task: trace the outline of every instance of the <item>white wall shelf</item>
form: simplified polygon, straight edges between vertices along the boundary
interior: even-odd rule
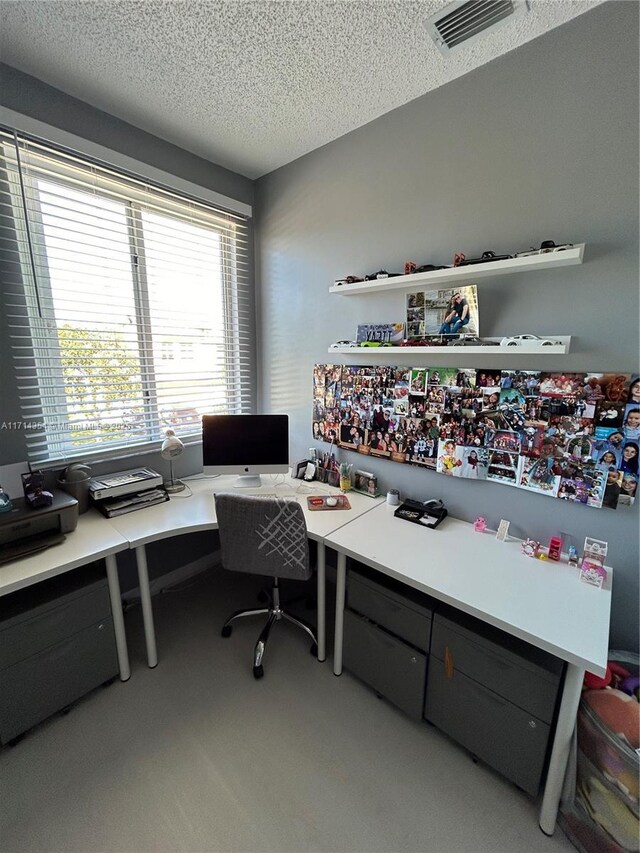
[[[570,351],[571,336],[548,336],[560,342],[556,345],[537,347],[524,341],[522,345],[512,347],[502,346],[412,346],[404,347],[400,346],[382,347],[330,347],[327,352],[332,355],[343,354],[372,357],[388,356],[400,354],[407,356],[432,356],[446,354],[456,361],[464,361],[467,356],[476,355],[497,356],[501,358],[513,358],[519,355],[564,355]],[[499,342],[502,338],[485,338],[485,340]]]
[[[573,248],[558,252],[551,252],[539,255],[490,262],[461,267],[454,267],[434,271],[397,276],[378,280],[331,286],[328,292],[349,295],[389,291],[398,291],[419,287],[429,288],[447,284],[454,286],[476,283],[479,279],[523,272],[544,270],[582,264],[585,244],[575,244]]]

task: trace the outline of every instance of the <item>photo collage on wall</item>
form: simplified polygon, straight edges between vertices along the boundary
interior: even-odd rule
[[[313,437],[362,454],[431,469],[448,476],[497,482],[571,502],[612,509],[633,506],[638,488],[640,444],[640,375],[611,373],[558,373],[518,370],[323,365],[314,366]]]

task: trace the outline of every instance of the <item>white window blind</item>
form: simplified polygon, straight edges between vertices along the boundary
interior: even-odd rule
[[[246,413],[252,402],[253,307],[249,289],[246,220],[61,150],[0,128],[0,244],[3,290],[29,459],[39,461],[108,454],[161,440],[170,425],[181,437],[200,436],[202,413]]]

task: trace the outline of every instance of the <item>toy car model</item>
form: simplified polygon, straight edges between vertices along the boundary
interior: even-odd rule
[[[400,346],[407,347],[416,347],[439,346],[445,345],[441,336],[437,336],[429,338],[418,338],[406,339],[400,343]]]
[[[375,348],[384,347],[390,347],[395,345],[390,342],[386,341],[363,341],[356,346],[363,347]]]
[[[489,250],[484,252],[483,252],[481,256],[476,258],[466,258],[463,253],[456,254],[457,264],[454,259],[454,266],[465,266],[490,262],[509,259],[513,256],[506,254],[498,255],[494,252]]]
[[[553,240],[542,241],[540,249],[535,249],[532,247],[528,250],[516,253],[514,257],[518,258],[538,255],[553,252],[561,252],[573,248],[573,244],[566,244],[556,245]]]
[[[335,280],[334,284],[337,286],[354,283],[361,282],[365,281],[364,277],[352,275],[349,275],[341,279]]]
[[[355,348],[359,346],[355,341],[347,340],[342,340],[331,344],[330,349],[336,349],[344,347],[348,347]]]
[[[383,269],[382,269],[374,273],[366,275],[365,278],[366,281],[376,280],[399,276],[402,274],[398,273],[390,273]]]
[[[494,341],[489,341],[473,336],[465,336],[448,341],[448,346],[498,346],[499,344]]]
[[[552,346],[560,344],[561,342],[548,339],[542,339],[535,335],[531,334],[523,334],[510,337],[505,337],[500,342],[500,347],[515,347],[524,345],[524,344],[537,346],[541,347],[546,346]]]

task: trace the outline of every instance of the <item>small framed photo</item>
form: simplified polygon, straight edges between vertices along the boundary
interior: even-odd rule
[[[371,473],[357,469],[354,473],[354,479],[353,486],[354,490],[371,496],[377,496],[378,492],[377,483],[377,477]]]

